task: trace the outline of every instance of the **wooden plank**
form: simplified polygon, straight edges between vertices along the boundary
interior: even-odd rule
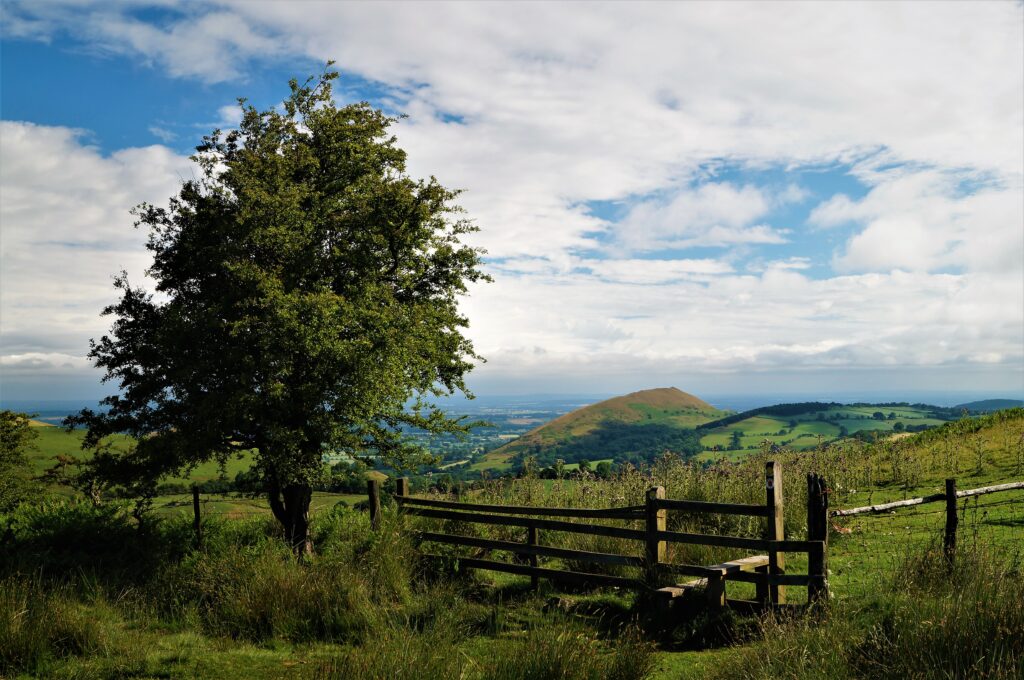
[[[762,505],[741,504],[675,499],[658,499],[655,503],[659,509],[704,513],[731,514],[763,517],[767,515],[767,508]]]
[[[958,491],[956,495],[959,498],[981,495],[1003,491],[1018,489],[1024,489],[1024,481],[1014,482],[968,490]]]
[[[883,512],[897,508],[905,507],[945,500],[945,493],[940,493],[922,497],[897,501],[870,506],[866,506],[848,509],[843,509],[831,511],[829,515],[833,517],[840,517],[849,516],[866,513],[878,513]]]
[[[658,566],[659,572],[663,574],[706,577],[712,576],[722,573],[719,571],[705,566],[684,564],[660,563]]]
[[[553,520],[549,520],[521,517],[510,517],[477,513],[462,513],[453,511],[411,507],[404,509],[404,513],[430,518],[508,526],[533,527],[546,530],[596,535],[644,541],[648,535],[642,530],[596,525],[583,524]]]
[[[793,585],[794,586],[807,586],[811,581],[813,577],[805,574],[772,574],[765,572],[737,572],[728,576],[729,580],[759,584],[765,584],[779,586]]]
[[[728,561],[708,568],[719,572],[724,576],[741,572],[752,571],[759,567],[769,564],[770,560],[768,555],[759,555]]]
[[[639,567],[644,566],[645,561],[642,557],[558,548],[540,545],[533,545],[515,542],[430,532],[420,532],[419,535],[423,541],[427,541],[497,550],[503,550],[523,555],[534,555],[581,561]]]
[[[767,531],[766,538],[772,541],[781,541],[785,540],[784,531],[783,498],[783,482],[781,466],[777,461],[767,461],[766,466],[766,503],[768,512],[767,519]],[[775,548],[769,550],[769,573],[773,575],[785,574],[785,553]],[[785,590],[783,586],[769,582],[769,599],[771,604],[785,604]]]
[[[945,501],[947,497],[945,492],[926,496],[881,504],[845,509],[839,509],[828,512],[830,517],[841,517],[867,513],[877,513],[899,508],[935,502]],[[1024,489],[1024,480],[968,490],[957,491],[956,497],[961,498],[1019,489]]]
[[[644,519],[644,506],[632,506],[620,508],[605,508],[601,509],[583,508],[548,508],[524,506],[509,506],[467,503],[410,497],[395,499],[403,506],[414,506],[469,511],[486,512],[498,514],[545,516],[577,518],[614,519]]]
[[[704,577],[704,578],[730,575],[742,571],[751,571],[768,563],[768,555],[759,555],[710,566],[705,566],[682,564],[663,563],[659,565],[659,569],[662,573]]]
[[[648,590],[646,584],[642,580],[598,574],[571,571],[567,571],[481,559],[460,557],[456,558],[460,566],[471,568],[503,572],[529,576],[534,576],[584,585],[595,585],[617,587],[639,590]],[[431,558],[450,559],[438,555],[425,554],[422,556]]]
[[[807,552],[811,547],[812,542],[800,540],[789,540],[773,541],[766,539],[698,534],[669,531],[657,533],[660,539],[670,542],[731,548],[746,550],[789,552]]]

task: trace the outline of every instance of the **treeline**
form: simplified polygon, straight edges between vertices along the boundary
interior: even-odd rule
[[[672,452],[686,458],[702,451],[699,435],[692,429],[683,429],[662,424],[630,424],[613,421],[606,421],[587,434],[562,442],[550,444],[534,444],[516,456],[517,468],[521,469],[525,460],[530,457],[540,469],[551,468],[559,461],[569,464],[598,459],[613,458],[617,464],[629,463],[636,466],[648,463],[666,452]]]

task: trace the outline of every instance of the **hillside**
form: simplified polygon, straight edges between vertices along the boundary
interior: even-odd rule
[[[1012,399],[987,399],[960,404],[952,408],[959,410],[966,410],[973,413],[984,413],[1001,410],[1020,407],[1024,407],[1024,401]]]
[[[495,469],[508,470],[517,458],[526,455],[536,456],[540,466],[551,465],[558,457],[570,463],[586,460],[613,458],[618,461],[649,457],[666,450],[689,451],[698,446],[693,427],[727,415],[699,398],[673,387],[644,390],[613,398],[578,409],[530,431],[521,437],[486,454],[473,468],[479,470]]]
[[[762,407],[702,424],[697,427],[706,459],[719,459],[723,453],[730,458],[744,455],[747,451],[759,449],[763,441],[797,450],[814,448],[821,443],[848,437],[853,437],[869,441],[899,433],[915,432],[939,426],[960,416],[962,410],[919,404],[894,403],[878,404],[847,404],[816,402],[806,402]]]

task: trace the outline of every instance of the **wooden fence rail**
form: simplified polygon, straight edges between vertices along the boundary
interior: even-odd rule
[[[957,509],[957,499],[1013,490],[1024,490],[1024,481],[1012,482],[967,490],[956,490],[956,479],[945,479],[945,492],[915,498],[847,509],[838,509],[827,513],[831,517],[846,517],[869,513],[875,514],[895,511],[896,509],[937,502],[946,502],[946,521],[944,529],[943,545],[945,558],[948,566],[952,568],[955,559],[957,530],[959,521]]]
[[[766,464],[766,502],[762,505],[667,499],[663,487],[649,488],[644,505],[613,508],[552,508],[493,505],[411,497],[407,479],[398,479],[395,498],[402,513],[423,518],[526,529],[525,542],[499,540],[435,531],[418,531],[420,541],[509,552],[520,559],[515,563],[477,557],[457,557],[460,567],[491,570],[530,576],[535,588],[541,578],[580,584],[610,586],[653,591],[667,601],[697,588],[703,589],[710,605],[784,605],[786,586],[807,586],[811,603],[828,597],[825,561],[827,536],[809,535],[809,540],[786,540],[784,533],[781,469],[776,462]],[[666,530],[668,512],[717,513],[766,518],[765,538],[701,534]],[[643,543],[642,555],[625,555],[555,547],[539,544],[540,530],[616,538]],[[768,553],[714,565],[679,564],[666,561],[669,542],[760,551]],[[538,560],[542,557],[585,563],[642,568],[642,579],[564,569],[541,567]],[[725,600],[725,584],[728,579],[757,584],[757,600],[752,602]],[[785,574],[785,552],[807,552],[810,567],[807,574]],[[371,521],[375,529],[379,524],[379,481],[369,481]],[[827,526],[826,507],[819,499],[808,505],[809,525],[813,515],[814,526]],[[607,519],[643,523],[643,529],[569,520]],[[659,589],[665,578],[674,575],[694,576],[700,580]]]

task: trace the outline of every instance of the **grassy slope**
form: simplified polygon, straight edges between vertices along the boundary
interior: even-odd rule
[[[80,449],[84,430],[76,430],[69,432],[62,428],[42,423],[33,423],[38,434],[35,442],[36,448],[28,455],[34,475],[40,475],[53,465],[58,455],[80,458],[88,457],[88,453]],[[207,462],[194,469],[188,476],[167,478],[163,481],[187,483],[192,481],[199,482],[220,478],[222,474],[231,480],[240,472],[248,470],[252,463],[252,454],[244,453],[229,460],[223,470],[217,462]],[[204,495],[204,502],[209,504],[210,512],[224,513],[234,516],[242,516],[254,512],[269,514],[269,507],[264,499],[247,499],[230,496],[209,497]],[[317,492],[314,496],[313,509],[330,505],[342,500],[352,504],[366,498],[366,495],[346,494],[330,494]],[[155,497],[155,508],[167,510],[180,506],[185,507],[191,512],[191,497],[186,498],[172,494]],[[115,447],[129,445],[130,437],[117,435],[112,438]],[[371,470],[367,475],[383,480],[387,475]],[[51,491],[67,494],[68,490],[56,487]]]
[[[251,642],[202,630],[203,609],[185,609],[178,615],[164,620],[129,596],[115,602],[96,596],[94,584],[76,597],[85,629],[99,631],[94,650],[82,655],[70,654],[47,668],[54,676],[119,677],[128,674],[138,677],[304,678],[317,676],[318,663],[351,649],[347,645],[321,642],[288,642],[276,637]],[[385,582],[375,588],[383,610],[390,608],[416,629],[438,612],[452,612],[461,633],[450,639],[412,637],[389,640],[378,654],[372,638],[361,646],[371,663],[383,665],[397,658],[407,672],[382,671],[365,677],[413,677],[439,658],[465,658],[478,665],[506,654],[513,664],[555,653],[551,648],[522,648],[525,631],[556,616],[544,604],[546,597],[524,597],[522,578],[479,572],[473,581],[452,584],[452,590],[389,599],[388,573],[406,561],[380,562],[392,549],[398,559],[405,554],[393,531],[374,539],[366,538],[365,516],[345,513],[341,527],[326,524],[320,531],[341,531],[333,550],[352,553],[357,573]],[[1024,477],[1024,410],[1003,418],[953,424],[895,442],[858,450],[856,460],[813,454],[781,454],[788,481],[798,478],[801,466],[828,471],[836,507],[847,507],[933,492],[946,476],[957,476],[961,489]],[[836,611],[827,625],[814,627],[841,637],[825,638],[831,649],[856,646],[899,594],[886,591],[893,570],[916,546],[940,533],[944,516],[930,513],[940,505],[888,515],[864,516],[841,522],[853,533],[832,535],[830,557]],[[669,647],[658,653],[654,678],[759,677],[825,678],[826,673],[806,665],[816,658],[806,645],[807,632],[771,629],[769,641],[698,651],[673,651]],[[998,550],[1018,550],[1024,542],[1024,516],[1021,503],[1006,503],[1019,495],[993,494],[980,499],[981,510],[965,512],[962,543],[981,542]],[[650,480],[639,479],[635,491],[626,479],[609,482],[522,482],[512,487],[495,485],[494,492],[525,494],[538,504],[564,504],[567,493],[582,503],[603,504],[630,493],[641,493]],[[582,634],[559,634],[557,640],[585,642],[580,660],[607,653],[587,636],[604,629],[608,614],[629,607],[629,598],[613,594],[560,596],[561,601],[576,602]],[[237,550],[213,547],[212,557],[247,569],[261,549],[241,522],[238,528],[214,524],[210,541],[246,537]],[[714,487],[722,477],[708,474],[689,494],[743,493],[742,488]],[[768,653],[780,658],[800,672],[764,672],[762,659]],[[956,601],[945,594],[938,600],[921,595],[908,603],[935,611],[935,602]],[[672,487],[678,474],[691,474],[683,467],[656,472]],[[228,578],[215,570],[196,570],[194,579]],[[329,561],[312,565],[326,575],[336,568]],[[787,506],[787,517],[799,513],[799,501]],[[484,592],[495,604],[474,604]],[[341,568],[351,568],[346,558],[334,557]],[[238,607],[253,607],[258,603],[239,599]],[[550,677],[591,677],[566,673]],[[361,552],[369,539],[376,548]],[[932,628],[945,623],[933,616]],[[791,571],[803,566],[791,559]],[[798,599],[798,589],[791,588],[791,598]]]
[[[511,460],[515,455],[536,445],[549,446],[591,433],[603,423],[608,421],[624,423],[659,424],[679,428],[690,428],[726,415],[700,399],[674,388],[657,388],[628,394],[585,407],[564,415],[529,432],[517,439],[487,454],[470,468],[476,470],[494,470],[503,471],[509,469]],[[601,452],[595,452],[596,458]]]

